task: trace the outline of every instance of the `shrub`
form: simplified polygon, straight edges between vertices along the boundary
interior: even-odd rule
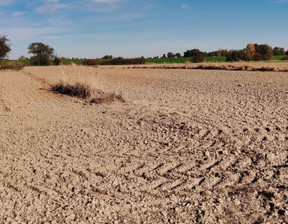
[[[94,66],[99,64],[97,60],[90,59],[86,59],[81,63],[84,65],[90,66]]]
[[[203,55],[199,54],[200,55],[196,55],[192,57],[191,62],[196,63],[204,62],[205,61],[205,57]]]
[[[91,95],[91,90],[89,86],[84,84],[76,83],[74,85],[63,83],[65,82],[59,82],[61,83],[52,86],[52,90],[56,92],[58,92],[62,94],[78,97],[84,99],[89,98]]]
[[[17,70],[21,70],[24,66],[24,64],[18,61],[10,61],[12,62],[9,62],[5,65],[1,66],[1,69],[8,69]]]
[[[125,59],[121,57],[116,57],[118,58],[115,58],[111,60],[106,60],[101,62],[100,64],[103,65],[123,65],[140,64],[145,64],[145,59],[143,58],[139,58]]]
[[[56,65],[57,66],[61,64],[61,60],[57,57],[55,57],[53,61],[53,65]]]
[[[247,58],[246,54],[244,50],[232,50],[228,52],[227,56],[226,61],[243,61],[247,60]]]
[[[284,60],[288,60],[288,55],[287,55],[282,58],[283,62]]]
[[[42,56],[32,56],[30,59],[30,63],[31,65],[40,66],[51,65],[52,62],[51,62],[50,58],[45,55],[40,55]]]
[[[90,85],[82,84],[78,82],[74,84],[68,84],[61,81],[60,83],[51,86],[52,91],[67,95],[76,97],[84,99],[90,99],[90,103],[100,104],[103,103],[110,103],[115,101],[124,102],[125,102],[124,98],[120,95],[116,95],[115,93],[106,93],[100,90],[91,89]]]

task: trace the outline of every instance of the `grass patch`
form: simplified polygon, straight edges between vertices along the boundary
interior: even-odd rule
[[[99,104],[106,103],[111,103],[115,101],[123,102],[124,103],[125,101],[122,95],[117,95],[114,93],[107,93],[103,92],[105,91],[92,89],[89,85],[76,82],[75,84],[71,84],[65,83],[62,80],[61,82],[51,86],[51,90],[58,93],[67,95],[84,99],[88,100],[91,103]]]
[[[282,59],[286,56],[284,55],[274,55],[271,60],[278,61],[284,60]]]

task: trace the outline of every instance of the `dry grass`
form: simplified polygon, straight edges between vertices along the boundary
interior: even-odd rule
[[[129,68],[133,68],[140,69],[138,68],[147,69],[194,69],[215,70],[219,70],[240,71],[267,71],[272,72],[270,71],[279,72],[288,72],[288,63],[269,63],[257,62],[253,62],[231,63],[228,62],[224,63],[203,63],[193,64],[189,63],[183,64],[174,64],[150,65],[140,66],[126,67]]]
[[[53,85],[52,85],[51,89],[56,92],[58,92],[62,94],[78,97],[84,99],[91,97],[91,89],[88,85],[84,84],[82,84],[78,82],[73,85],[66,83],[65,83],[62,81],[60,81],[60,83]]]
[[[87,74],[87,70],[83,70],[82,66],[72,65],[73,71],[68,76],[63,67],[60,67],[62,76],[61,75],[62,79],[54,84],[51,85],[51,89],[52,91],[71,96],[81,98],[87,100],[91,103],[99,104],[104,103],[111,103],[115,101],[125,102],[124,98],[123,98],[122,94],[117,94],[114,92],[107,92],[100,89],[103,89],[95,77],[98,74]]]

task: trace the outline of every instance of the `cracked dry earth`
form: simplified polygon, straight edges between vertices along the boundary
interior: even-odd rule
[[[128,69],[112,67],[81,68],[87,75],[96,77],[104,90],[121,91],[126,101],[125,103],[116,102],[109,104],[88,104],[83,100],[53,93],[49,89],[49,85],[60,77],[59,67],[27,67],[21,71],[0,71],[0,223],[255,223],[288,223],[288,73],[228,71]],[[77,67],[67,66],[62,68],[62,73],[72,74]]]

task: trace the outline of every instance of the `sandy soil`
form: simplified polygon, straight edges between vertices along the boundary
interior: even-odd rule
[[[0,223],[256,223],[288,223],[288,73],[268,72],[141,69],[125,69],[116,66],[92,68],[66,66],[62,67],[28,67],[21,71],[0,71]],[[81,79],[98,88],[122,93],[126,103],[117,102],[98,105],[88,103],[84,100],[60,95],[49,91],[49,85],[60,80]]]

